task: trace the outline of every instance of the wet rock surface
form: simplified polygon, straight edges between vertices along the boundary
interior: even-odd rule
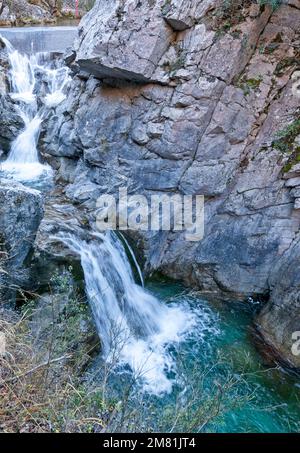
[[[259,317],[261,333],[283,357],[298,367],[298,361],[289,353],[291,336],[299,319],[300,308],[298,294],[300,200],[300,180],[298,155],[300,98],[298,89],[300,4],[290,1],[274,11],[266,5],[259,9],[247,4],[231,15],[230,22],[220,20],[220,3],[216,1],[188,2],[158,0],[149,2],[112,0],[106,3],[99,1],[82,21],[70,64],[75,72],[68,99],[56,108],[55,114],[48,119],[41,142],[44,155],[55,167],[65,203],[57,210],[78,228],[89,225],[94,228],[97,198],[103,193],[118,194],[119,187],[127,187],[129,194],[153,195],[163,193],[200,194],[205,196],[205,236],[200,243],[187,242],[183,233],[128,232],[145,255],[145,270],[149,273],[157,270],[197,288],[206,296],[226,299],[270,296],[270,302]],[[42,241],[56,229],[50,215],[43,221],[36,244],[38,250],[50,243]],[[296,320],[291,322],[290,306]]]
[[[17,136],[20,131],[24,125],[23,121],[20,117],[15,111],[14,104],[10,101],[8,97],[4,96],[0,85],[0,114],[1,118],[0,129],[0,156],[8,153],[11,143]],[[1,85],[1,79],[0,82]]]
[[[13,182],[10,180],[0,179],[0,224],[1,246],[1,270],[0,279],[1,301],[7,302],[9,298],[9,293],[19,284],[22,286],[26,280],[26,269],[23,268],[24,263],[33,246],[38,228],[43,215],[43,198],[40,192],[26,187],[19,183]]]
[[[0,126],[0,159],[2,154],[6,154],[9,150],[11,143],[21,129],[25,125],[16,111],[14,103],[9,96],[8,69],[8,61],[4,43],[0,37],[0,119],[1,117]]]
[[[58,158],[58,173],[65,182],[65,194],[74,203],[93,211],[100,193],[117,193],[119,187],[127,186],[129,193],[147,194],[162,193],[203,194],[206,198],[205,237],[200,243],[188,243],[180,233],[135,232],[131,234],[144,251],[148,273],[157,269],[196,287],[209,297],[242,298],[277,294],[271,283],[271,278],[276,279],[273,263],[277,262],[278,273],[298,241],[300,216],[298,171],[288,154],[274,144],[280,131],[297,121],[300,97],[296,94],[293,76],[297,68],[300,11],[298,6],[285,4],[275,11],[268,7],[239,11],[239,19],[226,29],[214,26],[218,10],[218,2],[151,2],[131,2],[112,1],[105,8],[100,0],[79,26],[79,38],[75,46],[77,71],[68,100],[58,108],[44,139],[44,150]],[[273,336],[273,343],[278,344],[278,336]],[[263,314],[259,323],[265,323]]]

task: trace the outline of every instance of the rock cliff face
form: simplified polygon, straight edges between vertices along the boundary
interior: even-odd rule
[[[24,262],[32,248],[39,225],[43,215],[43,198],[40,192],[26,187],[19,183],[15,183],[10,180],[1,179],[0,186],[0,289],[0,300],[5,302],[10,301],[10,297],[14,290],[16,285],[23,285],[26,279],[26,270],[23,268]]]
[[[256,321],[258,329],[264,339],[274,350],[275,355],[278,359],[283,358],[287,365],[294,367],[300,368],[300,360],[299,355],[295,355],[292,350],[293,344],[296,349],[297,354],[297,341],[300,337],[299,328],[300,285],[300,242],[298,237],[291,248],[287,251],[285,255],[278,263],[274,263],[274,269],[270,276],[271,299],[259,315]]]
[[[102,193],[117,194],[119,187],[127,187],[130,194],[176,193],[205,195],[205,237],[198,243],[187,242],[181,233],[154,233],[142,231],[129,233],[143,250],[146,271],[156,270],[198,288],[206,296],[230,299],[272,295],[260,316],[259,323],[261,334],[286,358],[295,366],[300,366],[299,360],[289,352],[292,345],[292,333],[297,330],[300,311],[299,296],[300,152],[299,28],[300,18],[300,1],[290,0],[275,10],[250,1],[232,2],[229,9],[217,0],[187,1],[165,0],[98,0],[93,8],[82,20],[74,50],[66,59],[75,72],[68,100],[60,105],[48,123],[42,139],[43,150],[58,171],[57,178],[64,186],[65,196],[88,214],[84,221],[94,223],[97,197]]]
[[[147,271],[157,270],[193,285],[207,295],[234,298],[271,294],[271,302],[265,308],[259,319],[261,333],[282,355],[298,366],[297,357],[291,356],[292,332],[297,329],[299,310],[299,228],[300,217],[299,120],[300,94],[297,84],[298,76],[300,5],[295,0],[275,10],[246,2],[229,12],[216,1],[131,1],[111,0],[106,2],[99,1],[81,23],[72,66],[76,73],[68,101],[58,109],[44,138],[44,150],[57,158],[60,179],[66,182],[66,195],[74,202],[93,212],[97,198],[102,192],[116,193],[119,187],[126,185],[130,193],[146,194],[165,193],[203,194],[206,198],[205,237],[200,243],[188,243],[181,234],[140,232],[131,234],[143,246]]]
[[[9,89],[7,74],[8,63],[7,56],[4,42],[3,43],[0,37],[0,119],[1,117],[0,126],[0,158],[3,153],[8,152],[12,141],[24,125],[22,120],[15,110],[14,106],[12,101],[8,95]]]

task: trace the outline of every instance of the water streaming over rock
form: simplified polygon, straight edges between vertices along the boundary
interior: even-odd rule
[[[21,181],[33,180],[43,175],[48,175],[52,172],[51,167],[45,164],[41,163],[38,150],[37,145],[42,123],[46,118],[50,108],[55,107],[61,103],[66,97],[65,92],[67,86],[70,79],[69,70],[57,60],[52,59],[50,53],[39,53],[31,55],[26,55],[19,52],[4,38],[1,39],[5,42],[7,48],[10,66],[10,77],[11,91],[10,96],[16,103],[16,109],[23,121],[25,126],[13,143],[7,160],[1,164],[1,170],[9,176]]]
[[[175,372],[173,359],[168,350],[170,345],[181,342],[195,324],[196,320],[192,312],[176,305],[168,306],[162,303],[143,288],[136,284],[124,247],[116,235],[111,232],[104,234],[98,234],[97,239],[87,242],[71,234],[65,234],[59,235],[59,239],[80,256],[85,278],[86,290],[102,345],[104,359],[109,362],[114,362],[116,366],[129,366],[139,382],[142,382],[145,390],[151,393],[158,394],[171,391],[174,383],[169,374]]]
[[[145,390],[157,394],[171,391],[173,384],[170,374],[174,374],[174,362],[168,350],[170,345],[182,340],[195,320],[191,312],[177,306],[167,306],[163,304],[135,282],[128,258],[122,243],[114,233],[98,234],[94,240],[88,242],[71,234],[58,236],[62,241],[80,256],[85,278],[86,291],[101,341],[104,359],[116,366],[130,367],[138,381],[143,383]],[[68,69],[51,58],[50,54],[41,53],[29,56],[18,52],[4,39],[8,51],[10,66],[11,98],[15,101],[16,109],[26,125],[13,143],[7,160],[1,164],[1,169],[5,174],[21,181],[30,181],[52,172],[51,168],[40,161],[37,145],[42,122],[46,119],[50,109],[57,106],[65,99],[69,76]],[[142,273],[133,252],[124,236],[123,242],[128,250],[137,269],[141,283],[144,284]]]

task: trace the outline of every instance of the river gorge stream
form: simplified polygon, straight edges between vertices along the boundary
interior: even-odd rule
[[[93,362],[86,374],[92,377],[101,361],[111,362],[118,347],[118,359],[114,364],[114,372],[109,383],[113,395],[117,398],[123,384],[135,376],[136,396],[129,403],[139,405],[139,394],[147,394],[148,408],[145,418],[151,417],[151,423],[158,431],[171,430],[176,418],[176,407],[187,402],[187,410],[196,416],[200,406],[209,411],[214,399],[220,402],[219,411],[200,428],[208,432],[291,432],[299,429],[300,407],[300,387],[298,378],[277,366],[265,363],[255,347],[253,337],[253,315],[257,305],[250,299],[248,303],[205,301],[196,293],[183,288],[179,283],[168,280],[149,280],[143,288],[143,276],[133,252],[128,249],[129,244],[114,233],[105,234],[95,233],[92,240],[77,237],[75,232],[58,232],[56,238],[80,258],[84,276],[86,296],[91,308],[103,351]],[[38,147],[41,124],[45,122],[52,110],[67,98],[70,79],[69,71],[61,62],[44,53],[27,56],[18,52],[6,41],[9,57],[11,90],[10,95],[25,126],[13,142],[8,156],[1,164],[1,176],[16,181],[23,182],[30,187],[42,187],[52,180],[54,171],[49,164],[43,162]],[[118,345],[112,343],[118,329]]]

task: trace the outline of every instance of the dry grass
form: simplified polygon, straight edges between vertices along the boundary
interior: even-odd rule
[[[216,365],[202,369],[200,358],[194,357],[194,367],[186,369],[186,351],[178,351],[178,371],[181,381],[189,391],[182,397],[179,393],[175,401],[160,406],[155,399],[141,390],[136,381],[138,377],[115,375],[115,366],[119,361],[118,353],[122,345],[118,341],[118,332],[116,332],[116,349],[111,363],[104,363],[99,359],[96,366],[89,367],[93,353],[99,353],[98,346],[90,339],[93,329],[88,326],[91,316],[86,300],[71,292],[68,275],[61,273],[53,279],[54,294],[49,294],[26,304],[21,312],[0,309],[0,331],[6,335],[6,352],[0,356],[0,432],[71,432],[150,432],[154,431],[169,432],[196,432],[203,431],[225,412],[234,406],[243,406],[253,395],[239,396],[234,392],[239,383],[229,370],[225,373],[222,382],[213,382],[209,395],[204,390],[207,382],[215,372],[215,367],[228,366],[216,358]]]
[[[80,331],[80,326],[86,319],[88,307],[84,308],[83,302],[79,299],[68,301],[69,305],[56,312],[54,296],[51,310],[53,314],[53,320],[47,319],[48,327],[44,328],[42,332],[37,333],[33,326],[33,321],[37,315],[38,322],[46,314],[45,307],[39,309],[33,308],[30,303],[21,314],[11,310],[0,309],[0,332],[5,335],[6,348],[4,353],[0,354],[0,432],[84,432],[91,429],[91,418],[94,426],[103,426],[102,422],[94,413],[94,408],[85,402],[89,397],[88,392],[82,390],[82,375],[94,352],[98,345],[89,341],[90,331]],[[47,315],[49,318],[49,306]]]

